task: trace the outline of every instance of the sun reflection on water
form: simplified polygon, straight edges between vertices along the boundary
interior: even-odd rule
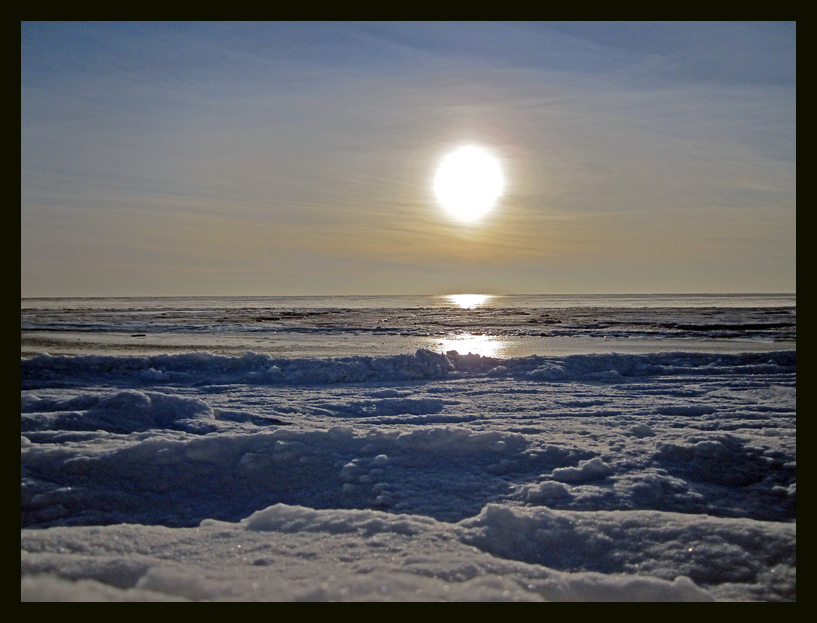
[[[493,336],[465,334],[461,334],[436,340],[437,349],[441,349],[444,354],[450,351],[457,351],[459,355],[476,354],[483,356],[501,358],[507,356],[507,351],[512,345],[509,340]]]
[[[444,297],[451,303],[463,309],[472,309],[486,304],[490,299],[495,298],[491,295],[479,294],[451,294]]]

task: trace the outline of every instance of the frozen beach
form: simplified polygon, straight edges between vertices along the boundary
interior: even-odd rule
[[[790,295],[610,297],[316,297],[21,300],[21,591],[23,600],[737,600],[792,601],[796,599],[796,296]]]

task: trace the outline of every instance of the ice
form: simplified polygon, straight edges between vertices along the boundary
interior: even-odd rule
[[[415,354],[386,357],[355,357],[324,359],[277,359],[264,354],[248,353],[240,357],[221,356],[203,353],[146,357],[96,356],[57,356],[43,355],[21,360],[21,383],[25,389],[60,382],[60,377],[71,379],[96,377],[140,387],[173,383],[286,385],[352,383],[374,383],[480,377],[503,378],[548,382],[576,380],[614,382],[630,377],[647,377],[695,373],[702,376],[741,374],[753,375],[786,373],[796,370],[796,351],[786,350],[767,353],[712,354],[708,353],[659,353],[642,355],[608,354],[575,355],[563,357],[532,356],[505,360],[477,355],[462,356],[455,352],[443,354],[420,348]]]
[[[214,430],[206,427],[202,428],[201,424],[214,420],[214,410],[200,399],[180,397],[153,392],[142,392],[129,390],[106,397],[84,395],[65,401],[34,400],[30,398],[22,405],[21,432],[28,432],[41,430],[104,431],[116,433],[128,433],[163,428],[175,429]]]
[[[411,353],[298,357],[268,353],[151,352],[42,354],[21,358],[21,597],[25,600],[574,600],[796,600],[796,350],[791,347],[747,352],[733,349],[555,354],[502,357],[419,348]],[[748,323],[740,311],[731,311],[736,322]]]
[[[614,513],[515,509],[490,504],[475,518],[452,524],[426,518],[371,510],[319,510],[277,503],[235,524],[205,519],[200,527],[178,529],[127,524],[93,528],[57,528],[25,531],[22,537],[23,599],[90,599],[135,600],[179,598],[194,600],[247,599],[388,599],[397,600],[438,599],[555,601],[602,600],[703,601],[741,597],[769,598],[767,582],[780,591],[793,591],[794,525],[774,526],[762,522],[649,512]],[[699,584],[717,582],[715,589],[705,590]],[[75,589],[69,598],[67,583]]]
[[[614,473],[614,470],[608,465],[603,462],[599,457],[585,461],[580,461],[578,467],[573,467],[557,468],[553,470],[552,477],[558,481],[568,483],[582,483],[605,478]]]
[[[476,307],[463,309],[444,296],[406,297],[272,297],[112,299],[25,299],[21,311],[21,353],[27,357],[38,353],[134,355],[134,349],[151,354],[203,351],[240,357],[246,350],[289,358],[337,356],[338,352],[359,355],[380,356],[410,353],[422,348],[443,353],[451,350],[507,358],[538,354],[637,353],[663,351],[767,351],[791,349],[796,337],[796,295],[759,295],[527,296],[494,296]]]

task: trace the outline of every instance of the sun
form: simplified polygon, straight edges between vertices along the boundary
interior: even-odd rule
[[[434,193],[441,206],[450,214],[462,222],[475,222],[491,210],[504,189],[504,177],[499,160],[486,149],[475,146],[464,146],[446,155],[440,162],[434,180]]]

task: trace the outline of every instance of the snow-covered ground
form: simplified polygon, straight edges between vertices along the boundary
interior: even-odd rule
[[[411,313],[348,312],[352,322],[334,322],[331,332],[391,344],[409,337],[438,340],[411,353],[316,357],[274,355],[275,348],[244,355],[156,351],[154,347],[121,348],[129,339],[153,338],[150,319],[139,320],[146,336],[129,336],[136,314],[131,306],[84,333],[98,336],[119,331],[117,347],[92,349],[87,338],[66,355],[24,356],[21,360],[21,582],[22,599],[97,600],[794,600],[796,598],[796,350],[794,308],[674,311],[675,328],[663,326],[661,339],[680,350],[642,351],[629,345],[643,330],[668,324],[663,317],[646,326],[644,309],[594,312],[590,331],[620,331],[608,352],[512,357],[442,352],[451,343],[469,337],[452,324],[466,325],[474,310],[436,312],[410,326]],[[577,325],[587,310],[493,309],[475,344],[540,338],[522,333],[546,317]],[[24,310],[24,332],[54,332],[53,343],[72,342],[56,329],[53,321]],[[326,324],[309,327],[317,315],[303,312],[296,331],[274,333],[282,341],[312,331],[313,339],[326,334]],[[76,330],[95,311],[69,312],[64,333]],[[186,320],[189,335],[208,335],[207,324]],[[405,318],[383,333],[383,318]],[[238,341],[237,311],[227,324]],[[751,353],[733,345],[755,343]]]

